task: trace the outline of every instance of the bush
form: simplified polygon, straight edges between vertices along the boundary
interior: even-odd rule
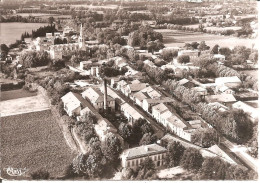
[[[183,63],[185,64],[190,62],[190,57],[187,55],[180,55],[182,56],[178,56],[177,59],[178,63],[184,64]]]

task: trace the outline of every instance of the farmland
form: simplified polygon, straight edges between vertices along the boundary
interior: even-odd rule
[[[155,31],[162,33],[163,37],[163,41],[166,47],[180,47],[184,46],[186,42],[189,43],[196,41],[197,42],[205,41],[207,45],[208,45],[212,48],[213,46],[217,44],[222,47],[227,47],[232,48],[236,46],[245,46],[249,48],[251,48],[253,43],[258,48],[258,44],[256,40],[252,39],[247,39],[243,38],[232,37],[217,35],[208,34],[197,32],[187,32],[179,30],[161,29],[155,29]]]
[[[0,101],[2,101],[14,99],[26,97],[36,96],[38,94],[35,92],[30,92],[26,90],[22,89],[17,89],[19,90],[15,90],[5,91],[1,92],[0,99]]]
[[[56,122],[51,113],[49,109],[44,111],[36,112],[24,114],[5,117],[1,117],[1,126],[0,130],[1,136],[1,149],[2,163],[2,175],[4,178],[27,179],[29,178],[29,174],[35,171],[42,169],[48,171],[52,177],[57,177],[62,176],[67,165],[71,163],[75,155],[70,149],[67,145],[57,123]],[[16,168],[26,168],[27,171],[24,177],[8,177],[4,169],[9,167]]]
[[[18,14],[15,14],[23,17],[27,17],[31,16],[39,18],[46,19],[52,16],[52,17],[57,18],[62,18],[66,19],[71,18],[71,15],[67,15],[53,14],[37,13],[16,13]]]
[[[49,109],[49,105],[47,101],[45,100],[43,96],[39,94],[40,95],[29,97],[19,98],[10,100],[2,101],[1,100],[0,105],[1,117],[6,116],[20,114],[44,110]]]

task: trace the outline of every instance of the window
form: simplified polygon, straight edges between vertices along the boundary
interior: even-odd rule
[[[157,156],[155,154],[154,159],[156,162],[157,160]]]
[[[161,159],[161,155],[159,153],[158,158],[159,161]]]
[[[132,162],[132,166],[134,166],[134,159]]]
[[[164,158],[164,154],[162,154],[162,158]]]
[[[138,165],[138,158],[136,161],[136,165]]]
[[[130,167],[130,161],[127,161],[127,167]]]
[[[144,162],[143,161],[143,159],[140,159],[140,163]]]

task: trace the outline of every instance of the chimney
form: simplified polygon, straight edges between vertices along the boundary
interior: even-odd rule
[[[104,77],[104,111],[108,110],[107,109],[107,81]]]

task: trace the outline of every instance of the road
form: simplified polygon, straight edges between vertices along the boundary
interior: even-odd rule
[[[219,145],[219,146],[224,152],[230,156],[230,158],[238,164],[242,165],[257,172],[258,162],[252,157],[247,153],[239,147],[233,143],[229,141],[219,133],[218,134],[220,137],[221,141]],[[161,93],[168,97],[175,99],[178,103],[183,105],[183,103],[174,97],[164,90],[162,86],[158,87],[156,87]],[[199,114],[198,117],[200,117]],[[153,84],[155,84],[154,82]]]

